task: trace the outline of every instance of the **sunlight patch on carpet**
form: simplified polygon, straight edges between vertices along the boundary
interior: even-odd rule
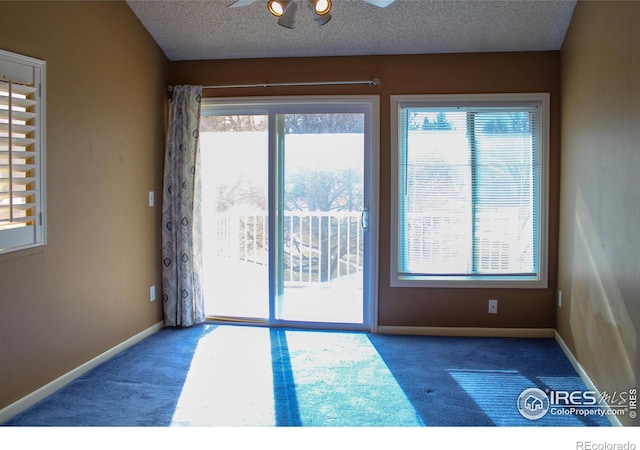
[[[198,344],[172,420],[172,426],[378,426],[424,426],[414,408],[380,356],[365,335],[358,333],[331,333],[312,331],[290,331],[248,327],[220,327],[203,337]]]
[[[447,371],[491,420],[497,426],[520,426],[533,425],[532,422],[520,416],[517,409],[517,399],[523,389],[531,384],[528,379],[514,370],[454,370]]]
[[[536,387],[529,378],[521,375],[516,370],[506,370],[502,371],[492,370],[449,370],[449,373],[490,419],[498,426],[578,426],[582,423],[575,417],[570,416],[560,417],[555,417],[548,415],[538,420],[530,420],[520,415],[517,404],[518,398],[525,389]]]
[[[273,392],[273,380],[270,347],[269,329],[263,328],[240,327],[219,327],[202,338],[199,342],[172,420],[172,426],[272,426],[276,425]]]
[[[300,331],[287,331],[286,335],[299,409],[300,421],[303,426],[418,426],[424,425],[402,389],[366,335],[355,333],[331,333]]]

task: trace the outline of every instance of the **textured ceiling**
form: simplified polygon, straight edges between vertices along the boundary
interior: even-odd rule
[[[409,54],[559,50],[561,46],[575,6],[574,0],[497,0],[397,0],[386,8],[380,8],[359,0],[333,0],[332,19],[322,27],[316,25],[306,7],[300,4],[296,29],[290,29],[279,26],[276,19],[267,12],[266,0],[258,0],[251,5],[238,8],[228,8],[233,0],[192,1],[188,0],[129,0],[128,4],[170,60],[234,59],[243,58],[325,56]]]

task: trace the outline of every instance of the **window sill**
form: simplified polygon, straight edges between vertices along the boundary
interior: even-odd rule
[[[515,277],[493,276],[473,277],[475,276],[454,276],[440,277],[436,276],[402,275],[392,274],[391,279],[391,287],[397,287],[438,288],[466,288],[477,289],[481,288],[504,289],[545,289],[548,287],[547,280],[543,278],[531,276]]]

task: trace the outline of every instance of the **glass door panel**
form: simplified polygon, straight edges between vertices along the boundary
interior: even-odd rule
[[[269,318],[269,292],[268,187],[269,157],[267,115],[248,115],[240,116],[220,115],[202,117],[200,126],[201,150],[204,290],[205,294],[205,311],[207,316],[265,320]]]
[[[281,219],[278,282],[275,310],[276,320],[333,323],[363,323],[363,294],[364,234],[361,222],[364,208],[364,168],[365,156],[364,113],[315,114],[287,114],[277,117],[278,131],[284,134],[284,139],[280,139],[282,163],[280,215]]]

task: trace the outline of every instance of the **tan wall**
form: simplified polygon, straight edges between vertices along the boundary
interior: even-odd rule
[[[637,46],[640,41],[640,2],[578,2],[562,51],[562,166],[559,286],[563,293],[563,306],[557,310],[557,329],[584,368],[601,391],[618,392],[637,387],[639,358],[638,332],[640,325],[640,235],[637,230],[640,220],[640,53]]]
[[[147,207],[148,191],[155,190],[160,198],[163,159],[165,95],[167,60],[124,2],[0,2],[0,48],[45,60],[47,64],[47,173],[48,245],[44,248],[0,256],[0,409],[161,320],[161,302],[149,303],[149,287],[155,283],[160,289],[160,208]]]
[[[358,80],[379,77],[382,87],[352,86],[241,89],[205,91],[205,95],[230,96],[353,94],[379,94],[381,107],[380,124],[381,131],[380,190],[380,247],[379,324],[389,326],[543,327],[555,327],[554,301],[557,278],[557,242],[559,174],[559,52],[534,53],[459,54],[455,55],[391,56],[235,60],[170,62],[169,83],[216,85],[272,82]],[[390,94],[475,93],[493,93],[498,92],[551,92],[551,147],[549,289],[530,290],[390,288],[390,210],[391,206],[390,137]],[[499,299],[499,315],[490,315],[486,312],[489,298]]]

